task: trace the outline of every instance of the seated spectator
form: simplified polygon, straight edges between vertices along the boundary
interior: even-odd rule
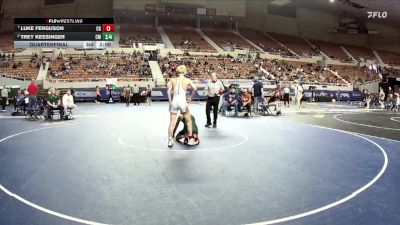
[[[54,88],[50,88],[49,90],[49,94],[47,98],[47,119],[50,120],[52,119],[51,114],[53,110],[60,110],[60,118],[63,118],[64,112],[59,95],[57,92],[58,91]]]
[[[66,93],[66,94],[63,95],[62,101],[62,105],[64,109],[64,112],[67,112],[68,109],[73,109],[77,107],[77,106],[78,105],[74,104],[74,101],[73,96],[71,92],[71,89],[68,89]]]
[[[17,108],[25,108],[26,105],[25,100],[25,96],[22,92],[21,90],[18,90],[14,98],[15,102],[14,100],[14,108],[16,112],[17,110]]]
[[[278,91],[274,91],[271,95],[267,102],[270,106],[271,104],[277,102],[275,101],[279,101],[280,97],[279,98],[279,93]]]
[[[236,116],[239,110],[239,96],[236,92],[236,90],[235,86],[231,85],[230,88],[229,92],[227,92],[224,96],[224,102],[223,107],[224,111],[227,111],[230,107],[234,107],[235,111],[235,114]]]
[[[251,111],[251,104],[252,100],[251,95],[248,90],[243,90],[243,92],[240,99],[240,103],[239,104],[240,108],[244,109],[250,113]]]
[[[281,114],[281,106],[279,102],[280,100],[280,96],[279,91],[275,91],[271,94],[270,98],[267,101],[268,106],[270,107],[272,107],[270,106],[275,107],[274,110],[275,112],[276,110],[277,115],[280,114]]]

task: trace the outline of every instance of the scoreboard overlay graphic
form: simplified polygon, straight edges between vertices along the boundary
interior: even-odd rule
[[[119,47],[115,41],[115,33],[114,18],[14,18],[14,48],[66,48],[89,49],[101,49]]]

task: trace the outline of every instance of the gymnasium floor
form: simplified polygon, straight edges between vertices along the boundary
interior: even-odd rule
[[[348,105],[308,104],[302,110],[285,109],[282,116],[242,118],[219,117],[218,129],[204,128],[205,121],[204,104],[192,104],[191,108],[200,129],[200,146],[190,148],[175,143],[173,150],[167,148],[168,107],[166,103],[155,103],[150,107],[146,105],[126,107],[122,104],[82,104],[75,112],[77,119],[63,122],[32,121],[0,115],[0,224],[39,225],[75,224],[156,225],[224,225],[255,224],[358,225],[381,225],[400,224],[400,114],[356,109]]]

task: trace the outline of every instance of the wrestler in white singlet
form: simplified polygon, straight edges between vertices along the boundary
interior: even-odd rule
[[[189,79],[184,76],[186,73],[186,66],[181,65],[176,68],[177,77],[171,79],[168,84],[168,96],[170,111],[170,123],[168,131],[168,147],[172,147],[174,144],[173,130],[177,120],[177,116],[178,112],[181,112],[187,122],[188,126],[188,134],[187,141],[188,145],[192,145],[195,141],[192,135],[192,131],[191,116],[189,110],[188,103],[196,92],[196,88],[190,79]],[[186,92],[189,87],[193,89],[191,96],[186,101]]]
[[[186,91],[183,87],[182,85],[183,81],[183,78],[177,78],[176,80],[176,84],[173,93],[173,99],[171,104],[170,111],[172,113],[178,113],[179,110],[182,114],[186,112],[188,107],[188,104],[186,98]]]

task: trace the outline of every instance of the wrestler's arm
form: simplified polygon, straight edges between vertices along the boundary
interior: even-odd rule
[[[168,83],[167,85],[168,89],[167,88],[167,93],[169,104],[170,106],[172,101],[171,97],[172,83],[172,78]]]

